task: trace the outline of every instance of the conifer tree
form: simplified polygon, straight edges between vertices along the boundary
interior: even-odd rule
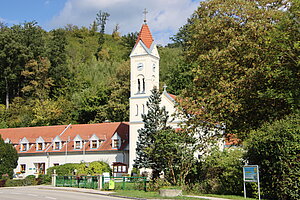
[[[13,173],[13,169],[17,166],[18,156],[18,154],[15,148],[11,144],[5,143],[0,134],[0,177],[2,177],[2,175],[7,175],[10,177],[12,177]]]
[[[151,154],[149,150],[154,143],[155,135],[159,133],[160,130],[164,130],[169,128],[167,125],[167,121],[169,117],[167,112],[164,106],[160,108],[161,98],[161,94],[157,88],[153,88],[151,91],[151,95],[148,100],[146,104],[148,109],[148,114],[142,114],[142,118],[144,123],[144,128],[138,129],[138,135],[139,133],[136,151],[137,153],[137,157],[135,161],[134,167],[139,168],[149,168],[153,170],[152,173],[153,179],[157,178],[161,170],[161,166],[158,160],[154,158]]]

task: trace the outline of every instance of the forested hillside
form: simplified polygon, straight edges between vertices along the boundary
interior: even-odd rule
[[[35,22],[31,22],[9,27],[1,23],[0,30],[0,124],[0,128],[53,125],[75,123],[96,123],[106,121],[128,121],[129,113],[129,84],[130,70],[129,55],[135,43],[137,36],[137,32],[121,36],[117,26],[112,34],[104,34],[104,30],[97,31],[95,24],[89,28],[68,25],[63,28],[49,31],[45,31]],[[176,83],[170,72],[175,70],[181,63],[181,48],[159,47],[161,58],[161,84],[168,83],[170,91],[178,94],[182,88],[181,83]]]

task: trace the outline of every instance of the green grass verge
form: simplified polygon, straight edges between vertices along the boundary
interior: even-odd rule
[[[254,198],[246,198],[246,199],[242,196],[232,195],[225,195],[209,194],[193,194],[191,195],[200,196],[212,197],[221,198],[228,199],[239,200],[257,200]],[[186,195],[190,195],[192,194],[188,194]]]
[[[146,199],[187,199],[196,200],[194,199],[200,200],[199,198],[189,197],[184,196],[174,197],[162,197],[157,193],[159,192],[147,192],[135,190],[117,190],[116,193],[113,194],[117,195],[122,196],[139,198]],[[241,196],[231,195],[225,195],[207,194],[183,194],[186,195],[199,196],[214,197],[227,199],[238,200],[256,200],[253,198],[249,198],[243,199],[245,198]]]
[[[185,199],[196,200],[200,200],[199,198],[187,197],[183,196],[173,197],[162,197],[157,193],[159,192],[148,192],[133,190],[118,190],[113,194],[116,195],[130,197],[140,198],[145,199]]]

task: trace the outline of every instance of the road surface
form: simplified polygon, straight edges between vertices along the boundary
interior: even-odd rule
[[[103,200],[124,200],[124,198],[120,198],[107,196],[103,195],[95,194],[84,193],[69,191],[56,190],[52,190],[44,189],[36,187],[16,187],[12,188],[0,188],[0,200]]]

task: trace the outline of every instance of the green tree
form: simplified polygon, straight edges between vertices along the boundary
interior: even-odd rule
[[[50,65],[50,63],[48,59],[40,58],[36,61],[37,60],[31,60],[26,64],[24,69],[21,73],[21,74],[24,78],[23,84],[24,86],[21,90],[23,93],[23,95],[32,98],[37,98],[40,100],[47,98],[49,94],[50,88],[53,84],[53,80],[49,77],[49,73],[48,73]]]
[[[299,107],[299,83],[299,46],[295,45],[299,39],[299,23],[290,13],[296,1],[275,1],[265,0],[261,1],[233,0],[226,1],[218,0],[203,1],[188,22],[179,32],[176,39],[180,42],[184,49],[184,54],[187,64],[191,66],[193,82],[182,94],[184,100],[179,103],[187,115],[191,116],[190,121],[201,126],[205,123],[209,122],[213,124],[220,123],[225,123],[228,131],[238,133],[243,137],[252,129],[258,128],[264,122],[283,117]]]
[[[121,39],[122,39],[122,43],[121,43],[124,48],[125,46],[126,52],[123,57],[126,59],[128,59],[130,54],[132,50],[135,45],[136,41],[138,37],[138,32],[132,32],[130,33],[129,33],[125,35],[123,35]]]
[[[242,166],[244,165],[243,160],[244,150],[240,148],[232,148],[221,150],[217,147],[218,148],[213,148],[209,154],[203,157],[199,164],[200,168],[199,173],[199,177],[202,190],[201,192],[208,193],[227,194],[242,195],[243,187],[243,181]]]
[[[300,161],[299,163],[300,155],[300,115],[299,112],[280,120],[264,124],[260,129],[251,132],[250,136],[246,141],[246,148],[247,152],[246,157],[250,164],[259,165],[260,173],[261,188],[265,198],[270,199],[295,200],[300,198],[300,193],[299,189],[300,181]]]
[[[50,89],[50,93],[49,96],[52,97],[56,97],[60,95],[66,95],[69,86],[69,82],[73,81],[74,74],[71,74],[70,70],[67,66],[67,48],[66,50],[68,43],[66,33],[66,31],[62,29],[55,29],[57,30],[53,30],[48,33],[49,37],[48,39],[47,56],[51,64],[49,68],[49,75],[48,75],[53,81],[53,83]]]
[[[193,147],[195,142],[194,138],[183,132],[172,129],[164,129],[157,132],[153,135],[153,143],[146,150],[146,155],[151,156],[154,163],[155,163],[159,166],[158,170],[163,171],[166,179],[173,185],[184,185],[186,182],[186,178],[189,173],[193,170],[196,163],[196,160],[194,156],[194,151]]]
[[[138,139],[136,151],[137,152],[137,156],[134,162],[134,167],[139,168],[148,168],[152,169],[152,176],[153,180],[159,177],[159,174],[162,170],[161,162],[154,157],[153,154],[150,154],[149,149],[154,144],[155,140],[155,135],[157,135],[160,130],[168,129],[167,122],[169,117],[167,112],[164,106],[160,108],[161,98],[161,94],[157,88],[153,88],[151,91],[151,95],[148,100],[146,104],[148,109],[148,114],[142,114],[143,123],[145,127],[138,130]]]
[[[97,20],[97,25],[100,26],[100,32],[98,40],[98,47],[97,51],[95,55],[96,55],[97,60],[99,59],[99,55],[103,47],[103,45],[105,41],[105,36],[104,38],[105,31],[105,27],[108,19],[110,15],[110,14],[106,12],[102,12],[101,10],[97,13],[96,22]]]
[[[95,121],[98,122],[102,122],[106,120],[118,122],[127,121],[129,120],[129,100],[128,100],[130,96],[130,66],[129,62],[122,62],[118,67],[115,75],[108,84],[109,95],[107,103],[100,108],[97,114]]]
[[[17,167],[18,155],[18,154],[16,150],[13,146],[12,144],[5,143],[0,134],[0,177],[2,177],[2,175],[6,174],[10,176],[12,179],[13,173],[13,169]]]

